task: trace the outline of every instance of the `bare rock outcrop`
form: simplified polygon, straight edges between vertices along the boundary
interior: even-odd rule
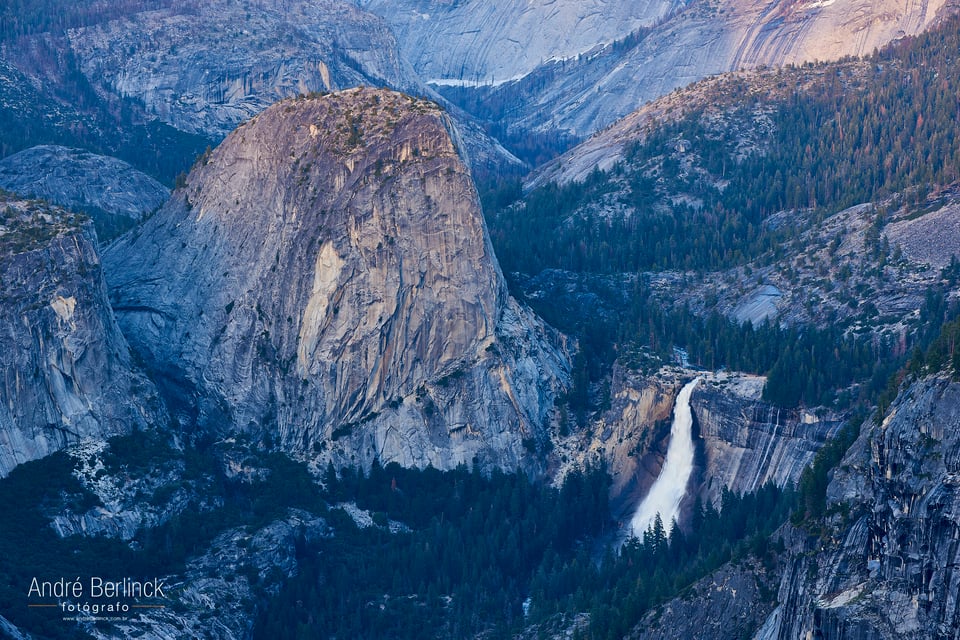
[[[118,159],[55,145],[40,145],[17,153],[0,160],[0,187],[27,197],[40,198],[71,210],[85,213],[93,219],[102,241],[116,231],[125,230],[162,205],[169,196],[169,190],[157,181]]]
[[[676,396],[680,389],[680,376],[671,376],[662,371],[657,375],[646,375],[618,364],[614,366],[611,383],[610,408],[587,428],[557,440],[556,454],[559,459],[557,477],[562,478],[568,472],[600,459],[604,461],[611,476],[611,509],[616,520],[627,520],[656,478],[663,464],[670,428],[670,420]]]
[[[833,476],[826,495],[834,515],[829,523],[832,534],[816,554],[797,554],[790,571],[785,572],[780,590],[780,611],[771,624],[770,638],[820,637],[830,640],[845,638],[891,639],[907,637],[956,638],[960,627],[957,568],[960,564],[960,480],[960,384],[939,375],[908,385],[879,426],[869,420]]]
[[[328,91],[364,84],[376,86],[386,84],[400,90],[416,91],[420,86],[411,67],[399,57],[395,40],[385,22],[343,0],[302,1],[274,0],[214,1],[188,2],[157,11],[140,11],[123,18],[70,31],[70,43],[83,72],[98,89],[107,95],[140,98],[149,112],[181,130],[221,136],[279,99],[313,91]]]
[[[761,401],[761,392],[766,379],[758,376],[717,374],[697,387],[691,399],[699,437],[703,444],[704,456],[703,482],[697,493],[706,501],[717,504],[723,487],[737,493],[756,491],[769,481],[781,487],[796,483],[802,473],[825,443],[835,435],[843,423],[839,417],[830,415],[819,416],[811,412],[783,409]]]
[[[151,382],[134,368],[130,353],[109,305],[96,243],[90,223],[80,216],[40,203],[2,196],[0,205],[0,370],[4,373],[0,391],[0,476],[4,476],[17,464],[44,456],[86,438],[100,439],[154,425],[164,413]]]
[[[93,637],[104,640],[125,637],[145,636],[159,640],[175,640],[185,637],[202,637],[214,640],[239,640],[253,637],[255,615],[265,595],[276,596],[286,580],[298,573],[300,563],[296,553],[298,539],[311,544],[334,533],[324,519],[304,511],[290,510],[285,516],[258,528],[242,527],[227,530],[216,537],[202,553],[189,559],[181,573],[164,578],[168,597],[175,598],[180,606],[150,609],[135,618],[116,622],[113,629],[104,629],[90,626],[87,630]]]
[[[639,624],[625,637],[629,640],[669,640],[675,638],[746,638],[752,630],[757,629],[771,612],[776,591],[776,574],[756,561],[736,564],[731,563],[693,584],[683,596],[671,600],[645,615]]]
[[[384,90],[356,89],[320,97],[279,103],[233,133],[191,175],[166,206],[139,229],[115,243],[107,253],[113,301],[125,333],[158,375],[195,397],[200,423],[228,432],[249,431],[288,452],[307,459],[369,465],[373,460],[446,468],[462,463],[533,469],[532,448],[546,441],[555,396],[567,384],[569,366],[563,345],[537,318],[510,298],[490,244],[474,186],[454,142],[457,132],[436,105]]]

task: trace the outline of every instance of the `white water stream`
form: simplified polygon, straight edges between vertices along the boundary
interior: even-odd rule
[[[659,512],[665,531],[669,535],[673,520],[679,516],[679,508],[686,491],[686,487],[693,469],[694,455],[694,446],[692,436],[692,415],[689,398],[700,379],[697,378],[684,386],[677,397],[674,410],[674,415],[666,459],[659,475],[631,519],[631,529],[638,538],[642,538],[644,532],[653,524]]]

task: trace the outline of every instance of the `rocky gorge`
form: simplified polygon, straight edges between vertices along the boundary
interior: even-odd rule
[[[904,387],[897,401],[879,423],[868,421],[838,467],[827,488],[829,511],[821,532],[786,524],[775,536],[784,547],[764,565],[729,564],[696,585],[689,595],[669,602],[638,626],[630,638],[661,638],[664,625],[694,625],[699,638],[727,638],[732,627],[742,637],[766,640],[797,638],[957,638],[956,576],[956,477],[957,383],[939,375],[919,379]]]
[[[652,376],[618,366],[613,375],[611,391],[611,407],[588,429],[558,441],[559,474],[597,457],[604,460],[612,479],[611,498],[615,518],[622,522],[643,498],[661,470],[669,443],[670,421],[677,395],[685,381],[703,378],[689,399],[693,415],[694,469],[683,502],[682,518],[688,518],[694,503],[719,504],[724,490],[739,494],[756,491],[768,482],[781,487],[794,485],[825,443],[835,436],[844,423],[842,416],[825,412],[820,416],[802,411],[781,409],[761,400],[764,377],[733,373],[708,373],[690,369],[664,368]]]
[[[314,468],[382,465],[519,470],[540,477],[599,454],[611,464],[614,504],[628,510],[662,465],[664,426],[682,381],[699,373],[682,369],[652,377],[621,367],[615,377],[611,407],[599,423],[565,436],[556,404],[570,384],[570,344],[509,295],[488,238],[473,184],[458,151],[457,128],[434,104],[389,91],[359,89],[281,102],[240,128],[201,160],[162,209],[108,247],[102,259],[112,299],[107,306],[97,250],[87,224],[59,210],[24,212],[37,205],[11,200],[7,235],[17,265],[46,243],[62,249],[65,238],[86,254],[82,264],[59,258],[56,263],[97,278],[92,297],[102,305],[99,328],[85,337],[83,349],[70,337],[53,370],[69,383],[48,402],[75,430],[64,438],[4,432],[12,442],[9,466],[69,446],[75,476],[99,504],[85,510],[66,508],[50,514],[57,534],[136,540],[192,512],[217,512],[224,497],[199,498],[211,490],[213,469],[242,484],[260,482],[272,473],[256,461],[272,449],[282,451]],[[715,500],[721,488],[750,491],[766,480],[791,483],[836,425],[795,414],[781,418],[758,400],[762,379],[724,374],[710,377],[693,398],[699,464],[685,503]],[[176,576],[190,610],[203,612],[214,588],[243,604],[276,592],[284,576],[253,582],[247,576],[277,565],[288,579],[299,566],[288,555],[292,529],[323,537],[324,522],[290,510],[251,535],[230,529],[198,551]],[[62,283],[50,307],[58,335],[81,319],[82,291],[67,297]],[[180,627],[207,629],[206,614],[143,617],[161,637]],[[230,587],[208,583],[208,568],[240,553],[237,542],[255,551],[238,564]],[[106,438],[132,432],[158,464],[119,460],[120,443]],[[214,468],[199,469],[181,456],[204,438],[217,441]],[[251,619],[236,611],[220,628],[226,638],[249,634]],[[91,362],[119,377],[91,387],[85,366]],[[113,340],[110,356],[117,364],[104,365],[94,338]],[[260,543],[277,534],[282,541],[274,554]],[[20,353],[43,353],[48,337]],[[25,438],[44,445],[23,454]]]

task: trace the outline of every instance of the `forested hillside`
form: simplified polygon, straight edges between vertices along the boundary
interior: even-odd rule
[[[818,218],[857,203],[875,201],[896,192],[908,191],[918,203],[929,193],[960,179],[960,115],[956,97],[960,91],[960,22],[953,18],[935,31],[901,41],[870,58],[772,70],[694,85],[683,92],[709,91],[701,106],[662,124],[630,146],[625,159],[609,172],[597,172],[581,183],[543,186],[524,196],[519,204],[490,213],[496,251],[508,270],[535,273],[547,267],[602,273],[665,269],[705,270],[739,264],[774,250],[791,232],[763,224],[774,212],[813,209]]]
[[[75,2],[68,0],[7,0],[0,9],[0,41],[12,42],[21,36],[42,33],[63,34],[67,29],[85,26],[121,17],[137,11],[154,10],[175,6],[185,7],[194,4],[189,0],[113,0],[109,2]]]
[[[145,120],[134,101],[124,101],[113,109],[99,98],[77,69],[65,69],[64,73],[71,76],[77,84],[77,90],[68,95],[58,96],[47,87],[37,88],[32,80],[0,58],[0,157],[5,157],[24,149],[43,144],[54,144],[79,148],[124,159],[140,170],[172,187],[176,175],[187,170],[195,158],[213,142],[210,138],[183,132],[156,120]]]
[[[674,346],[687,348],[693,363],[707,368],[726,367],[770,375],[764,397],[785,406],[849,403],[874,397],[907,355],[902,343],[925,344],[933,338],[915,327],[934,326],[956,313],[944,297],[949,293],[947,274],[928,291],[918,319],[881,318],[863,293],[872,289],[864,281],[848,304],[864,309],[858,318],[819,327],[740,323],[714,311],[695,311],[659,296],[651,273],[680,273],[692,284],[712,273],[726,273],[722,278],[747,280],[751,271],[773,264],[789,264],[822,240],[822,253],[808,255],[815,280],[791,274],[792,283],[830,292],[850,278],[850,266],[839,267],[835,257],[842,237],[814,241],[814,230],[831,215],[859,203],[872,203],[875,214],[856,267],[873,283],[905,278],[898,252],[884,237],[884,226],[892,213],[915,218],[944,205],[936,197],[960,178],[960,121],[956,97],[960,91],[960,20],[951,19],[934,32],[902,40],[869,58],[746,73],[704,81],[668,98],[674,106],[663,119],[640,130],[610,171],[595,170],[581,182],[545,185],[523,194],[518,183],[504,183],[484,196],[494,245],[506,271],[534,275],[546,269],[618,276],[626,300],[615,320],[595,321],[556,309],[548,296],[539,295],[530,301],[547,318],[579,336],[587,347],[583,378],[599,380],[618,350],[637,345],[670,360]]]
[[[930,549],[950,548],[959,535],[952,503],[960,448],[938,449],[959,410],[928,411],[916,439],[864,442],[862,435],[888,423],[903,385],[933,377],[944,388],[960,377],[960,259],[921,262],[896,239],[960,214],[960,18],[863,59],[745,72],[708,80],[669,97],[670,107],[636,131],[615,165],[577,182],[524,188],[507,180],[482,194],[495,260],[450,120],[433,104],[358,88],[321,95],[354,98],[334,110],[297,98],[255,118],[217,151],[204,153],[190,177],[180,175],[212,140],[161,124],[127,93],[103,94],[70,56],[56,57],[69,31],[144,10],[171,8],[186,18],[203,0],[7,0],[0,16],[0,157],[43,142],[71,145],[121,157],[179,189],[169,204],[95,260],[106,272],[139,378],[123,388],[133,403],[151,375],[158,418],[125,436],[66,442],[64,451],[14,466],[0,485],[0,634],[10,625],[37,638],[146,637],[574,639],[640,638],[639,623],[656,629],[667,601],[701,604],[702,581],[721,571],[755,616],[712,637],[752,638],[776,606],[814,616],[903,588],[905,608],[934,610],[930,576],[957,563],[928,560]],[[94,576],[168,579],[170,599],[136,601],[144,609],[120,621],[75,621],[24,602],[25,586],[35,575],[87,581]],[[710,386],[708,399],[690,400],[694,467],[680,480],[681,522],[656,522],[636,538],[622,519],[666,466],[671,412],[681,413],[676,391],[696,376]],[[8,209],[0,217],[10,262],[51,235]],[[28,304],[53,316],[65,336],[78,301],[52,286]],[[510,139],[537,162],[570,140],[561,134]],[[936,528],[912,537],[874,517],[886,509]],[[935,487],[885,495],[870,486],[912,475]],[[848,533],[864,551],[841,555],[832,567],[815,559]],[[9,396],[22,399],[21,383],[56,357],[11,375]],[[461,453],[487,436],[505,456]],[[960,249],[960,224],[935,250]],[[833,478],[846,473],[851,492],[829,494]],[[866,573],[859,590],[835,581]],[[65,388],[80,379],[54,367]],[[507,287],[540,315],[507,298]],[[860,441],[863,458],[844,458]]]

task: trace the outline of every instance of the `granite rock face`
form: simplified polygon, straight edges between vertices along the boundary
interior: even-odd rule
[[[26,196],[40,198],[73,211],[80,211],[90,215],[98,229],[98,235],[104,240],[104,231],[129,227],[160,207],[169,198],[169,190],[158,182],[119,159],[55,145],[41,145],[17,153],[0,160],[0,188]]]
[[[612,480],[610,490],[612,515],[619,521],[628,521],[630,516],[660,472],[669,440],[670,421],[677,393],[682,385],[682,375],[647,375],[616,364],[611,375],[610,408],[586,428],[559,439],[556,446],[556,454],[561,459],[556,476],[561,479],[570,471],[584,466],[598,459],[604,460]]]
[[[100,439],[154,425],[164,413],[152,384],[132,364],[131,355],[110,308],[92,226],[79,216],[45,205],[4,195],[0,201],[0,283],[0,362],[4,380],[0,386],[0,476],[4,476],[17,464],[44,456],[86,438]]]
[[[948,3],[944,0],[918,3],[907,0],[786,2],[781,0],[747,0],[729,3],[694,2],[644,39],[618,65],[602,73],[580,92],[581,97],[591,91],[600,94],[594,101],[596,113],[576,108],[576,97],[568,94],[560,116],[571,130],[585,132],[602,128],[647,101],[709,75],[764,65],[799,64],[806,61],[838,59],[847,55],[856,56],[867,54],[899,37],[920,33],[936,22],[940,10]]]
[[[916,382],[905,389],[880,425],[865,423],[858,438],[838,468],[828,488],[828,503],[840,513],[831,520],[833,535],[817,554],[796,555],[792,569],[784,574],[779,597],[781,610],[769,638],[821,637],[830,640],[845,638],[957,638],[960,620],[957,565],[960,560],[960,481],[960,384],[939,376]]]
[[[765,379],[757,376],[730,376],[718,374],[696,388],[691,399],[697,430],[704,450],[702,475],[704,479],[697,493],[705,500],[717,505],[723,487],[737,493],[756,491],[769,481],[780,487],[795,483],[823,445],[836,434],[843,422],[837,417],[828,415],[821,417],[804,411],[783,409],[763,402],[760,397]]]
[[[172,448],[169,455],[153,457],[148,464],[129,464],[128,460],[114,464],[126,457],[112,455],[118,439],[108,441],[87,438],[66,450],[73,463],[72,473],[96,498],[96,504],[79,509],[69,505],[57,512],[49,512],[52,527],[60,537],[79,535],[91,537],[112,537],[128,542],[133,541],[138,533],[157,527],[187,509],[203,510],[217,507],[216,497],[206,498],[212,493],[198,481],[185,478],[185,462]],[[128,438],[140,452],[157,449],[155,443],[167,436],[161,428],[154,431],[131,434]]]
[[[504,83],[527,75],[548,60],[572,58],[623,37],[643,26],[647,26],[682,4],[684,0],[632,0],[625,2],[609,2],[605,0],[535,0],[531,2],[514,2],[471,0],[456,2],[440,0],[358,0],[357,4],[385,18],[397,34],[403,52],[426,82],[438,85],[465,86]]]
[[[313,92],[333,91],[360,86],[387,87],[413,95],[436,96],[419,78],[399,49],[399,44],[384,20],[346,0],[242,0],[215,0],[211,2],[181,2],[156,11],[130,11],[125,17],[69,31],[69,54],[76,58],[80,71],[108,103],[132,100],[141,105],[148,118],[156,118],[182,131],[220,139],[244,121],[279,100]],[[461,126],[471,165],[481,174],[506,170],[518,173],[524,165],[490,137],[463,112],[451,112]]]
[[[516,131],[563,132],[576,138],[584,138],[616,122],[649,101],[708,76],[736,70],[863,55],[898,38],[917,34],[935,25],[941,16],[957,8],[946,0],[915,2],[907,0],[864,0],[789,2],[782,0],[695,0],[684,3],[662,3],[657,13],[663,17],[652,26],[636,30],[627,37],[611,28],[603,38],[595,31],[594,48],[584,47],[565,58],[556,54],[540,55],[542,62],[523,77],[502,79],[512,81],[494,85],[488,80],[476,87],[471,99],[489,107],[477,110],[474,115],[501,120],[500,126]],[[492,21],[490,30],[463,29],[464,48],[493,48],[475,43],[497,38],[502,52],[511,50],[510,27]],[[409,19],[409,28],[420,34],[431,34],[437,20],[429,10],[430,19]],[[424,54],[443,61],[452,57],[449,49],[428,48]],[[578,15],[573,5],[556,8],[557,3],[549,3],[556,13]],[[401,43],[412,37],[401,32]]]
[[[141,99],[149,112],[183,131],[223,135],[279,99],[313,91],[329,91],[363,84],[376,86],[385,84],[400,90],[415,92],[421,88],[411,68],[399,57],[395,40],[385,22],[347,2],[336,0],[304,1],[272,0],[189,2],[157,11],[141,11],[119,20],[70,31],[70,44],[83,73],[102,93]]]
[[[490,244],[475,190],[455,144],[457,136],[448,118],[433,104],[384,90],[356,89],[321,97],[281,102],[234,132],[198,167],[158,214],[110,247],[107,256],[114,305],[125,333],[156,374],[194,397],[200,423],[216,430],[248,431],[296,456],[339,464],[380,462],[448,468],[463,462],[511,469],[536,466],[528,449],[546,440],[555,397],[566,384],[570,368],[561,340],[509,296]]]
[[[290,510],[286,516],[259,528],[243,527],[228,530],[217,536],[203,552],[189,559],[182,573],[164,578],[169,596],[176,599],[180,606],[148,610],[137,618],[116,623],[114,628],[108,630],[92,627],[87,630],[93,637],[105,640],[124,637],[148,637],[160,640],[175,640],[185,637],[201,637],[213,640],[240,640],[252,637],[256,614],[264,598],[277,595],[286,580],[299,572],[299,559],[296,554],[297,539],[309,544],[333,534],[322,518],[303,511]]]
[[[647,614],[626,637],[630,640],[670,640],[674,638],[749,638],[749,633],[760,626],[774,607],[773,598],[776,593],[776,576],[757,562],[745,562],[741,564],[729,564],[692,585],[683,597],[671,600]]]

